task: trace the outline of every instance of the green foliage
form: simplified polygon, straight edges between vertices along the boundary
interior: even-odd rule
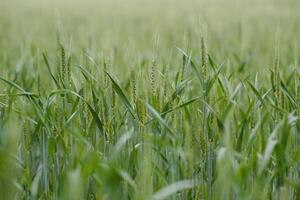
[[[178,1],[160,0],[92,1],[39,1],[35,0],[21,1],[0,1],[0,199],[101,199],[105,200],[206,199],[246,199],[300,199],[300,105],[299,37],[300,3],[295,0],[290,0],[200,1],[196,0]]]

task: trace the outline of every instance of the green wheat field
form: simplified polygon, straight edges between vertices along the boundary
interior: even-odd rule
[[[273,200],[300,200],[300,0],[100,0],[0,0],[0,200],[16,199],[105,200]]]

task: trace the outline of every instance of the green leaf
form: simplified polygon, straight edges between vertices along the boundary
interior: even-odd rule
[[[188,55],[187,56],[186,52],[184,52],[181,48],[177,47],[176,47],[186,58],[190,60],[190,62],[191,66],[195,73],[197,77],[201,84],[202,86],[203,82],[203,79],[195,64],[192,59],[190,59]]]
[[[45,53],[43,53],[43,58],[46,65],[48,71],[52,79],[55,83],[58,88],[60,88],[59,84],[52,72],[49,64],[48,59]]]
[[[1,77],[0,78],[0,79],[9,85],[17,89],[18,90],[19,90],[24,93],[26,93],[26,92],[22,87],[15,83],[11,81],[5,79]]]
[[[167,186],[166,186],[158,191],[152,196],[152,200],[160,200],[165,199],[169,196],[174,194],[180,191],[193,188],[198,185],[196,181],[192,180],[183,180],[171,184]]]
[[[49,98],[54,95],[57,94],[68,93],[73,95],[79,98],[87,104],[88,108],[90,111],[94,120],[94,121],[96,124],[101,134],[104,134],[103,124],[99,117],[97,113],[87,101],[79,94],[71,90],[65,89],[61,89],[59,90],[55,90],[51,92],[48,98]],[[105,135],[104,135],[105,137],[107,136]]]
[[[162,117],[166,115],[166,114],[174,111],[185,107],[189,105],[190,104],[194,103],[194,102],[199,100],[199,99],[203,97],[196,97],[183,103],[178,106],[175,107],[171,109],[161,113],[161,115]]]
[[[175,135],[173,131],[171,129],[167,124],[167,123],[160,115],[152,106],[147,103],[145,103],[145,105],[148,109],[158,121],[161,125],[165,127],[168,131],[174,135]]]
[[[93,81],[97,82],[96,78],[88,71],[81,65],[75,65],[75,67],[78,67],[83,75],[87,81],[89,80],[88,77],[92,79]]]
[[[282,81],[280,81],[281,86],[284,92],[288,98],[291,104],[293,104],[294,107],[298,109],[299,109],[299,105],[298,104],[290,92]]]
[[[115,91],[129,111],[133,118],[135,118],[134,113],[134,111],[128,99],[125,95],[121,88],[111,76],[108,72],[105,71],[105,72],[108,76],[110,79],[111,80],[114,91]]]
[[[247,82],[254,93],[258,98],[260,100],[262,104],[264,104],[264,100],[263,99],[257,90],[253,85],[251,82],[247,81]]]
[[[259,174],[261,174],[269,162],[273,151],[278,142],[276,138],[277,136],[278,130],[281,125],[282,124],[278,124],[268,138],[268,141],[266,145],[265,150],[260,162],[259,169]]]
[[[219,79],[219,77],[218,77],[220,72],[224,65],[221,65],[217,71],[215,73],[213,77],[213,78],[210,79],[207,84],[206,91],[206,95],[207,97],[214,83],[217,79]]]
[[[168,111],[169,109],[169,107],[170,103],[174,101],[184,90],[188,81],[189,80],[185,80],[183,81],[178,85],[177,86],[175,90],[168,101],[163,107],[162,113],[163,111],[163,113]],[[165,116],[164,114],[163,117]]]

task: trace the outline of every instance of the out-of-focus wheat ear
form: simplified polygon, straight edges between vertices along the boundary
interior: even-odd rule
[[[183,108],[180,112],[181,116],[181,125],[180,129],[181,127],[181,132],[185,138],[186,132],[185,122],[186,118],[185,120],[185,113]]]
[[[114,110],[116,106],[116,95],[114,90],[112,89],[111,90],[111,107],[113,111],[114,111]],[[113,87],[111,84],[111,88]]]
[[[136,76],[133,72],[132,77],[132,83],[131,81],[132,87],[132,97],[134,105],[136,106],[137,98],[137,89],[136,80]]]
[[[27,120],[24,120],[23,123],[23,143],[24,147],[28,152],[30,148],[31,137],[29,123]]]
[[[162,100],[160,102],[162,107],[164,105],[170,106],[166,104],[168,104],[169,97],[168,82],[168,76],[169,78],[168,73],[169,73],[168,70],[167,66],[164,66],[163,73],[163,79],[162,83],[163,85]]]
[[[145,105],[142,101],[143,100],[139,99],[139,103],[141,107],[141,120],[142,126],[143,128],[145,124],[146,124],[148,116],[148,110]]]
[[[139,119],[140,126],[143,127],[144,127],[143,112],[143,107],[142,107],[143,105],[140,99],[138,98],[136,102],[136,109],[137,115]]]
[[[164,84],[163,88],[164,86],[163,93],[163,99],[164,101],[162,102],[166,103],[168,100],[169,91],[168,90],[168,84],[166,75],[165,74]]]
[[[206,43],[204,37],[201,37],[201,69],[203,76],[204,80],[206,79],[207,75],[207,73],[208,59],[207,52]]]
[[[89,109],[87,104],[85,103],[84,102],[85,106],[84,113],[86,122],[86,126],[87,130],[86,129],[86,134],[90,134],[89,133],[88,131],[92,122],[92,115]],[[86,100],[88,98],[87,95],[87,91],[85,92],[86,96]],[[106,104],[106,108],[110,108],[107,106]]]
[[[188,60],[187,59],[186,55],[182,55],[182,68],[180,80],[182,82],[184,80],[185,74],[186,69]]]
[[[275,88],[274,92],[275,100],[276,104],[279,105],[281,101],[280,88],[280,74],[279,70],[280,64],[280,45],[279,38],[276,38],[275,42],[274,55],[274,61],[273,65],[274,69],[274,78]]]
[[[71,55],[68,59],[67,66],[67,80],[69,88],[72,88],[72,76],[71,78],[72,73],[71,64],[72,66],[71,62],[72,64],[72,59]]]
[[[156,60],[153,60],[152,62],[150,76],[151,88],[152,96],[156,96],[156,72],[157,68],[156,70],[157,65]]]
[[[1,96],[0,99],[0,131],[2,131],[3,125],[2,121],[3,121],[5,114],[5,109],[7,105],[7,97],[5,96]]]
[[[192,118],[192,123],[193,123],[191,127],[191,146],[192,160],[193,158],[192,162],[194,165],[195,161],[195,157],[196,143],[197,139],[196,138],[198,134],[197,133],[197,120],[198,120],[196,116],[193,120]]]
[[[56,66],[58,70],[61,63],[61,44],[59,32],[57,29],[56,34],[56,51],[57,49],[56,54]],[[60,71],[58,71],[58,72],[60,76]]]
[[[113,124],[110,122],[109,121],[108,128],[108,133],[110,136],[110,141],[113,145],[114,143],[114,137]]]
[[[65,86],[66,80],[65,82],[66,78],[66,63],[65,50],[63,46],[61,44],[60,48],[61,52],[61,80],[64,86]]]
[[[207,148],[206,139],[205,133],[203,129],[200,129],[199,134],[200,132],[200,145],[201,155],[202,161],[203,163],[206,159],[205,160],[206,156],[206,152]]]
[[[215,120],[215,113],[212,111],[210,111],[208,115],[208,126],[209,132],[213,131],[213,128],[216,127]]]
[[[135,103],[135,107],[137,116],[139,121],[139,125],[142,126],[142,120],[140,119],[142,119],[141,104],[138,98],[137,99]]]
[[[107,102],[107,98],[106,100],[105,95],[103,95],[102,98],[103,114],[103,118],[104,122],[109,120],[109,107]]]

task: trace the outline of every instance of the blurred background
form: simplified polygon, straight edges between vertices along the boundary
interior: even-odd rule
[[[2,60],[20,60],[18,59],[8,59],[9,56],[22,57],[26,61],[26,55],[30,54],[30,49],[23,48],[28,45],[41,51],[56,52],[58,38],[67,45],[72,53],[77,53],[83,49],[89,50],[95,59],[103,57],[110,57],[112,61],[115,56],[130,58],[126,64],[135,65],[145,58],[158,56],[162,62],[172,63],[174,53],[176,46],[185,49],[190,49],[197,54],[200,47],[200,37],[204,35],[207,40],[209,53],[221,62],[231,58],[232,62],[239,62],[238,59],[245,58],[252,67],[259,68],[269,65],[273,54],[266,49],[273,48],[275,41],[280,39],[282,45],[281,56],[292,59],[299,44],[298,36],[300,32],[299,23],[300,18],[299,7],[300,3],[296,0],[222,0],[200,1],[189,0],[185,1],[161,0],[128,0],[100,1],[92,0],[82,1],[78,0],[52,1],[45,0],[39,1],[35,0],[17,1],[0,0],[0,48],[7,50],[0,53]],[[285,64],[290,64],[291,60],[281,60]]]
[[[287,114],[296,113],[293,107],[296,103],[283,107],[292,99],[288,93],[281,109],[273,105],[279,98],[277,91],[268,99],[267,104],[262,106],[259,92],[266,95],[273,90],[271,68],[285,82],[298,97],[300,87],[294,85],[299,80],[295,72],[299,72],[300,30],[300,0],[100,0],[0,0],[0,72],[1,76],[0,135],[0,199],[10,199],[14,196],[27,198],[60,197],[66,199],[88,195],[90,189],[103,199],[120,199],[121,189],[128,198],[143,199],[143,190],[139,190],[139,186],[150,194],[177,181],[192,177],[201,170],[199,166],[203,157],[198,156],[202,146],[200,126],[208,121],[199,105],[178,111],[167,118],[172,126],[179,130],[186,128],[186,132],[196,135],[199,141],[194,148],[194,138],[182,145],[188,134],[178,134],[175,141],[159,136],[160,124],[156,120],[145,129],[153,139],[150,143],[156,148],[152,158],[150,147],[144,152],[138,148],[144,138],[139,138],[140,123],[126,116],[127,111],[120,90],[115,91],[116,85],[110,83],[102,68],[112,74],[135,106],[137,114],[143,111],[142,124],[148,116],[144,104],[136,104],[134,89],[143,94],[137,98],[147,101],[153,96],[155,101],[155,84],[160,92],[160,104],[175,106],[201,95],[200,86],[192,71],[183,78],[186,66],[190,66],[178,48],[190,54],[197,65],[201,67],[201,37],[206,45],[208,54],[222,69],[220,83],[216,81],[211,98],[215,112],[211,113],[215,130],[214,162],[222,149],[221,138],[227,132],[234,142],[247,126],[245,133],[252,133],[253,125],[265,123],[256,135],[246,135],[262,142],[246,148],[235,161],[236,152],[230,149],[227,157],[213,169],[221,175],[221,184],[216,186],[216,197],[230,179],[231,183],[227,189],[238,188],[237,196],[245,193],[249,199],[259,199],[261,194],[269,197],[277,184],[277,168],[266,169],[262,177],[258,174],[253,178],[256,169],[269,139],[273,149],[275,143],[270,135],[276,124],[270,113],[274,113],[275,118],[284,110]],[[53,78],[65,82],[66,58],[68,58],[70,88],[84,97],[58,95],[57,89],[66,88],[55,85]],[[105,124],[106,131],[115,137],[109,141],[101,137],[93,120],[98,114]],[[138,138],[130,139],[130,146],[117,155],[111,153],[121,151],[118,142],[126,134],[131,134]],[[295,176],[295,188],[299,188],[298,163],[294,171],[288,166],[281,172],[283,178],[288,172],[292,181]],[[37,93],[36,103],[25,94],[14,94],[21,91],[14,83],[23,87],[26,91]],[[221,120],[227,116],[227,106],[235,111],[229,118],[224,131]],[[91,116],[83,99],[99,110]],[[185,162],[185,156],[191,156],[190,149],[195,153],[196,162]],[[56,137],[57,130],[51,130],[56,126],[61,128],[61,137]],[[297,163],[299,147],[296,149],[293,163]],[[181,96],[176,93],[181,88],[188,90]],[[200,191],[205,191],[210,183],[201,185]],[[244,192],[251,178],[253,187]],[[289,115],[283,124],[296,119]],[[186,121],[181,119],[181,113],[186,113]],[[290,190],[292,184],[287,181],[286,188]],[[95,137],[99,141],[96,145],[91,142]],[[283,158],[278,164],[288,165]],[[151,167],[156,168],[157,174],[152,173]],[[253,87],[247,87],[249,82],[254,82]],[[48,193],[43,188],[49,188],[53,193]],[[233,175],[232,168],[240,170]],[[153,174],[153,184],[148,184]],[[63,111],[69,119],[63,118]],[[158,77],[154,84],[154,74]],[[295,151],[285,151],[286,155]],[[285,125],[281,132],[285,134]],[[228,165],[223,169],[223,162]],[[44,127],[49,129],[46,134]]]

